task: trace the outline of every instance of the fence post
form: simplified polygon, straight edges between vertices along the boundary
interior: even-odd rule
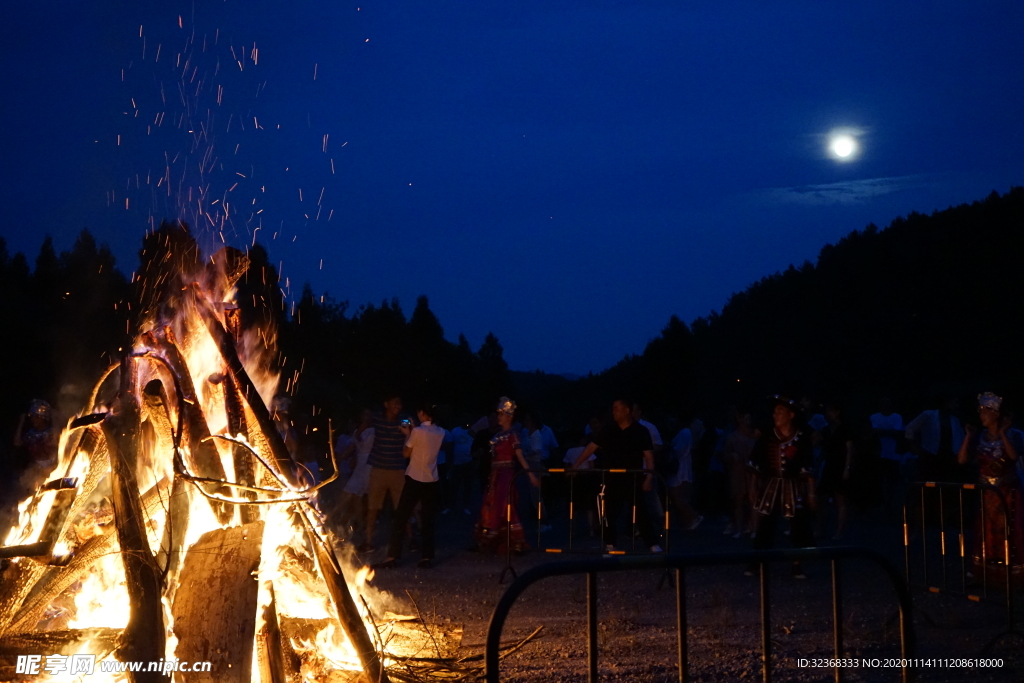
[[[587,574],[587,608],[588,630],[588,683],[598,683],[598,637],[597,606],[597,573],[590,570]]]
[[[771,683],[771,652],[770,619],[769,574],[768,561],[761,560],[760,565],[760,587],[762,634],[762,667],[763,683]]]
[[[832,559],[832,589],[833,611],[834,646],[837,663],[843,657],[842,608],[841,583],[841,571],[838,559]],[[843,667],[837,665],[834,669],[835,683],[841,683],[843,676]]]
[[[680,566],[676,571],[676,581],[677,620],[678,642],[678,656],[679,678],[680,683],[687,683],[689,678],[688,671],[688,644],[685,581],[684,569]]]

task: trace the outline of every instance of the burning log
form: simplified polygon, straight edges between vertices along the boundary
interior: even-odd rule
[[[267,588],[269,595],[269,601],[263,612],[263,623],[257,635],[257,658],[261,683],[287,683],[285,652],[276,606],[276,600],[272,582],[268,581]],[[291,669],[297,669],[299,665],[290,661]]]
[[[253,575],[259,567],[264,522],[258,521],[244,526],[212,530],[203,535],[188,551],[180,576],[180,583],[173,605],[174,631],[178,639],[175,655],[184,661],[210,661],[213,665],[213,672],[184,674],[183,679],[189,683],[223,682],[228,683],[250,683],[258,584]]]
[[[274,425],[269,412],[237,353],[234,342],[210,306],[203,297],[197,294],[194,298],[199,312],[227,365],[227,368],[253,415],[263,436],[267,441],[278,467],[278,473],[284,477],[289,484],[294,486],[297,482],[294,464],[280,435]]]
[[[104,420],[103,429],[106,436],[111,466],[110,474],[115,523],[131,606],[129,621],[118,647],[117,656],[121,661],[156,661],[164,655],[164,633],[161,602],[162,578],[151,551],[145,530],[145,522],[135,471],[140,446],[141,414],[137,391],[137,369],[135,359],[129,356],[122,361],[121,390],[116,401],[115,412]],[[158,672],[140,672],[131,675],[132,681],[160,683],[163,676]]]
[[[237,435],[244,434],[248,437],[249,431],[245,413],[245,408],[241,396],[231,375],[223,376],[225,407],[227,415],[229,433]],[[252,456],[243,448],[236,444],[232,447],[232,455],[236,480],[241,484],[252,486],[256,485],[255,466]],[[246,506],[241,508],[240,512],[243,524],[254,521],[259,518],[258,511],[251,507]],[[255,492],[242,492],[246,498],[255,499]]]
[[[302,519],[309,542],[312,546],[318,569],[325,581],[342,627],[352,644],[368,679],[372,683],[388,683],[389,679],[384,669],[378,652],[370,638],[366,627],[366,623],[360,614],[350,591],[342,570],[332,551],[317,533],[308,519],[300,510],[295,512]]]
[[[86,429],[78,444],[76,457],[89,456],[89,469],[84,481],[79,485],[77,497],[74,492],[61,491],[54,501],[40,537],[43,541],[39,545],[37,552],[40,556],[50,556],[56,543],[67,543],[67,523],[81,512],[87,500],[107,471],[107,456],[106,445],[98,428]],[[0,585],[0,633],[5,633],[32,589],[44,576],[48,570],[46,562],[25,557],[9,566]],[[70,474],[70,464],[64,475]],[[35,553],[17,553],[22,555]]]
[[[199,476],[215,480],[224,480],[225,472],[215,445],[209,441],[210,431],[191,376],[169,330],[164,330],[157,333],[146,335],[151,347],[167,364],[168,368],[175,378],[177,387],[180,391],[178,398],[178,410],[182,412],[182,419],[185,433],[187,437],[188,451],[192,457],[193,468]],[[233,513],[232,508],[211,501],[211,505],[222,524],[228,523]],[[206,485],[205,490],[210,493],[223,495],[227,490],[221,486]]]
[[[26,631],[34,626],[42,617],[44,612],[54,599],[80,579],[83,574],[90,570],[96,561],[101,557],[118,550],[116,528],[112,525],[105,533],[92,537],[78,548],[68,564],[52,573],[38,584],[23,608],[17,613],[10,627],[11,632]],[[152,515],[161,504],[169,484],[165,479],[142,496],[143,511],[148,516]]]

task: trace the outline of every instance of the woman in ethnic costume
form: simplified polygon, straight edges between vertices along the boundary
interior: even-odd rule
[[[516,486],[509,486],[520,469],[529,469],[523,453],[519,436],[512,427],[516,404],[506,397],[501,397],[497,408],[498,432],[490,441],[491,466],[487,489],[484,496],[480,519],[475,530],[475,539],[480,550],[493,551],[500,548],[504,551],[520,552],[528,548],[517,510],[518,499]],[[533,486],[539,486],[539,479],[531,472],[529,476]],[[511,548],[505,547],[506,539]]]
[[[755,511],[761,517],[753,543],[754,550],[766,550],[773,547],[776,528],[783,517],[791,521],[790,539],[793,547],[814,547],[811,515],[815,506],[814,483],[810,473],[813,462],[813,452],[810,432],[797,423],[799,408],[797,403],[785,397],[777,395],[771,398],[774,404],[772,429],[766,430],[758,439],[751,454],[751,464],[760,476]],[[806,578],[799,563],[795,561],[791,570],[795,578]]]
[[[1007,520],[999,495],[990,490],[983,490],[984,528],[980,514],[977,519],[975,549],[972,559],[977,570],[983,563],[1005,565],[1009,551],[1014,572],[1019,575],[1024,567],[1024,491],[1016,470],[1019,453],[1009,434],[1010,420],[1003,416],[1001,410],[1002,398],[990,392],[978,395],[980,420],[983,428],[978,434],[969,424],[957,460],[962,466],[972,461],[977,464],[980,483],[996,487],[1006,501]],[[1009,532],[1009,544],[1004,532],[1007,527]]]

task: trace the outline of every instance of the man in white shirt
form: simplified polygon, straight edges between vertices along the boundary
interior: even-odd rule
[[[885,506],[891,511],[900,509],[902,502],[903,481],[902,477],[903,455],[897,452],[898,439],[904,435],[903,417],[893,411],[891,398],[881,398],[880,403],[880,411],[870,416],[873,434],[879,441],[883,480],[883,491]]]
[[[671,444],[673,459],[677,464],[676,474],[668,480],[669,491],[673,502],[683,517],[682,522],[683,526],[688,529],[695,529],[703,521],[703,517],[696,512],[691,504],[693,475],[692,460],[692,449],[693,443],[691,429],[685,427],[677,433]]]
[[[473,468],[472,449],[474,438],[467,425],[463,424],[452,429],[450,433],[452,441],[452,456],[453,460],[449,476],[450,499],[448,503],[450,509],[457,509],[461,506],[465,515],[471,515],[470,502],[473,481],[472,472]]]
[[[432,422],[435,409],[434,405],[423,405],[416,414],[420,423],[416,428],[403,427],[407,437],[402,455],[409,460],[405,473],[405,480],[393,523],[387,558],[375,568],[390,568],[395,566],[400,558],[408,521],[417,504],[421,504],[421,535],[422,539],[420,567],[429,568],[432,564],[435,542],[434,526],[440,486],[437,465],[438,456],[446,431]]]
[[[958,405],[955,397],[940,401],[941,408],[924,411],[907,425],[905,431],[906,438],[911,442],[911,450],[918,458],[919,477],[925,481],[957,481],[956,456],[964,439],[964,431],[959,420],[955,415]]]

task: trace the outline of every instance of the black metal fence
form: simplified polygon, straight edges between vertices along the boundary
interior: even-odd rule
[[[1011,633],[1020,634],[1016,625],[1013,569],[1016,563],[1011,538],[1011,510],[1000,488],[988,484],[947,482],[911,482],[903,509],[903,533],[905,576],[908,585],[916,585],[930,593],[947,593],[961,595],[977,603],[990,597],[990,573],[1003,573],[996,579],[1002,586],[1002,602],[1005,607],[1006,629],[991,642]],[[989,521],[985,503],[986,496],[997,501],[1002,530],[1002,540],[995,557],[990,556]],[[920,582],[912,574],[912,552],[920,545]],[[949,519],[952,510],[954,519]]]
[[[661,475],[654,471],[639,469],[593,469],[552,468],[520,470],[509,483],[508,490],[506,518],[506,564],[499,577],[499,583],[503,583],[507,574],[517,578],[517,573],[512,564],[511,543],[512,493],[523,475],[537,474],[540,482],[536,510],[536,549],[552,554],[567,553],[614,555],[626,555],[637,551],[636,546],[637,514],[638,505],[645,505],[644,492],[640,491],[638,501],[639,478],[649,474],[654,476],[657,484],[653,490],[662,506],[663,551],[670,551],[670,518],[671,500],[667,483]],[[632,488],[633,496],[631,508],[630,549],[606,550],[602,544],[597,548],[581,547],[578,542],[574,543],[575,525],[577,509],[575,492],[578,486],[577,479],[599,479],[598,487],[595,491],[594,507],[601,524],[616,524],[618,520],[608,520],[605,516],[600,491],[609,477],[633,477]],[[567,542],[563,547],[544,544],[541,530],[544,513],[544,481],[552,475],[564,477],[567,481],[568,495],[568,533]],[[656,526],[659,520],[651,513],[651,523]],[[649,549],[645,548],[641,552],[649,555]]]
[[[714,553],[694,555],[662,555],[583,559],[544,564],[526,571],[509,586],[496,606],[488,628],[485,657],[487,683],[500,683],[499,646],[506,618],[514,603],[529,586],[545,578],[585,573],[587,580],[588,680],[592,683],[598,682],[597,597],[597,577],[598,573],[640,570],[675,570],[675,580],[678,641],[677,654],[679,682],[689,682],[689,649],[687,633],[687,613],[685,569],[695,566],[758,564],[760,579],[761,651],[763,683],[770,683],[772,674],[771,639],[771,603],[769,591],[769,564],[777,562],[826,560],[831,562],[832,574],[833,639],[836,660],[843,659],[843,608],[841,596],[842,581],[841,560],[859,559],[873,562],[884,571],[895,591],[899,609],[901,674],[904,682],[912,681],[913,671],[906,661],[913,657],[915,643],[912,615],[912,602],[906,582],[892,563],[876,551],[859,547],[820,548]],[[841,681],[844,669],[837,666],[834,670],[835,681]]]

